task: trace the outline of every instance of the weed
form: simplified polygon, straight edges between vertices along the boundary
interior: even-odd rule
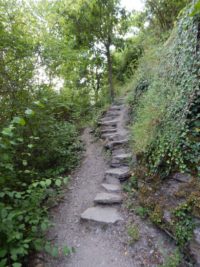
[[[150,209],[140,206],[138,207],[136,207],[135,211],[136,215],[138,215],[143,218],[146,218],[148,215],[150,211],[148,210]]]
[[[167,258],[163,264],[158,267],[178,267],[180,265],[181,261],[181,255],[178,249],[175,252]]]
[[[127,232],[130,238],[129,244],[131,245],[140,239],[140,234],[138,226],[134,224],[130,225],[127,229]]]

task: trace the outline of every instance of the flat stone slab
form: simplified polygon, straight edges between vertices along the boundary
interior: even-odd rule
[[[117,129],[115,128],[108,127],[110,128],[105,128],[101,130],[102,135],[103,134],[108,133],[106,134],[111,133],[116,133],[117,131]]]
[[[98,207],[93,207],[89,208],[81,214],[81,219],[85,220],[92,221],[100,223],[109,224],[113,224],[119,221],[123,220],[116,208],[110,207],[102,207],[96,206]]]
[[[109,193],[101,192],[103,193],[98,193],[95,198],[94,201],[95,203],[100,204],[120,204],[122,201],[122,196],[120,194],[114,193]]]
[[[125,154],[125,153],[123,154],[115,155],[112,160],[111,163],[111,167],[116,167],[114,168],[118,167],[123,166],[128,166],[131,160],[132,156],[132,154],[130,153]]]
[[[108,121],[103,120],[105,121],[101,121],[100,120],[99,125],[104,126],[117,126],[117,123],[120,121],[116,120],[106,120]]]
[[[110,107],[109,111],[120,110],[123,108],[123,105],[114,105]]]
[[[120,181],[117,179],[111,176],[107,175],[106,176],[104,179],[104,183],[114,185],[120,185]]]
[[[122,145],[126,145],[128,143],[128,139],[125,139],[121,140],[111,141],[105,145],[106,148],[111,149],[112,149],[117,146]]]
[[[127,167],[123,167],[119,168],[112,168],[106,171],[105,174],[106,177],[109,176],[119,179],[121,181],[123,181],[130,177],[130,169]]]
[[[114,156],[114,159],[122,160],[126,159],[130,159],[132,156],[132,154],[130,153],[125,153],[121,154]]]
[[[121,138],[121,134],[120,136],[118,133],[104,133],[106,134],[102,134],[102,139],[108,139],[110,141],[117,140]]]
[[[121,188],[120,184],[112,184],[105,183],[101,184],[101,185],[105,190],[109,192],[113,192],[118,193],[116,192],[121,192]]]

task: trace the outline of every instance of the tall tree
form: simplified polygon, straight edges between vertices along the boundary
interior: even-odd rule
[[[113,69],[112,65],[112,61],[111,48],[119,45],[119,41],[128,28],[126,23],[127,19],[127,14],[125,9],[121,8],[119,0],[90,0],[81,1],[77,0],[76,3],[79,4],[79,8],[77,9],[67,7],[65,11],[61,10],[62,16],[68,21],[68,25],[71,25],[71,31],[75,35],[77,48],[81,46],[86,46],[96,54],[97,52],[105,57],[107,64],[107,68],[109,89],[110,101],[113,101],[114,97]]]

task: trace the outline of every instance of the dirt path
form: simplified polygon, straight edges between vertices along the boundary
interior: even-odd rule
[[[51,235],[51,238],[56,238],[55,242],[61,247],[65,244],[76,248],[76,253],[69,257],[60,258],[56,260],[51,259],[47,264],[48,267],[96,267],[94,266],[103,267],[123,267],[134,266],[131,257],[124,256],[125,250],[124,246],[120,243],[119,236],[114,226],[104,227],[106,226],[89,225],[86,223],[80,222],[80,215],[84,210],[93,205],[93,201],[96,195],[100,190],[105,171],[108,167],[104,158],[105,156],[102,151],[102,146],[94,141],[88,129],[86,129],[83,136],[83,140],[86,145],[86,149],[85,158],[79,170],[74,175],[72,184],[63,204],[60,205],[59,209],[54,212],[54,219],[55,227]]]
[[[46,258],[45,267],[143,267],[152,267],[157,266],[174,250],[175,246],[167,237],[148,222],[143,221],[137,216],[126,211],[126,203],[119,205],[112,205],[119,212],[123,219],[114,224],[101,224],[89,221],[84,221],[80,219],[81,214],[90,207],[94,207],[94,200],[97,194],[102,191],[102,182],[109,167],[107,158],[103,149],[102,142],[95,142],[88,128],[84,132],[83,137],[86,147],[85,157],[81,165],[72,176],[72,180],[66,194],[64,201],[53,211],[53,220],[55,225],[48,237],[53,240],[60,247],[67,245],[75,248],[76,252],[68,257],[60,257],[56,259]],[[139,240],[131,246],[128,243],[127,224],[134,222],[138,227],[140,234]],[[125,119],[127,116],[127,110],[124,106],[119,113],[118,120],[118,133],[127,138],[127,130],[125,126]],[[119,153],[124,153],[124,148],[112,149],[112,154],[116,156]],[[110,125],[107,126],[110,130]]]

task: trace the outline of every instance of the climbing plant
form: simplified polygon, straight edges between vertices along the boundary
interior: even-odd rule
[[[133,126],[133,130],[134,148],[137,153],[142,153],[151,173],[159,173],[167,176],[171,170],[191,171],[197,173],[199,169],[200,140],[199,137],[199,81],[198,74],[200,54],[199,49],[199,17],[190,17],[191,7],[182,17],[166,43],[161,49],[159,56],[156,52],[153,59],[157,66],[150,72],[148,89],[139,102],[136,121]],[[146,67],[142,65],[142,72]],[[147,76],[148,78],[148,69],[146,69]],[[141,71],[139,67],[138,74]]]

